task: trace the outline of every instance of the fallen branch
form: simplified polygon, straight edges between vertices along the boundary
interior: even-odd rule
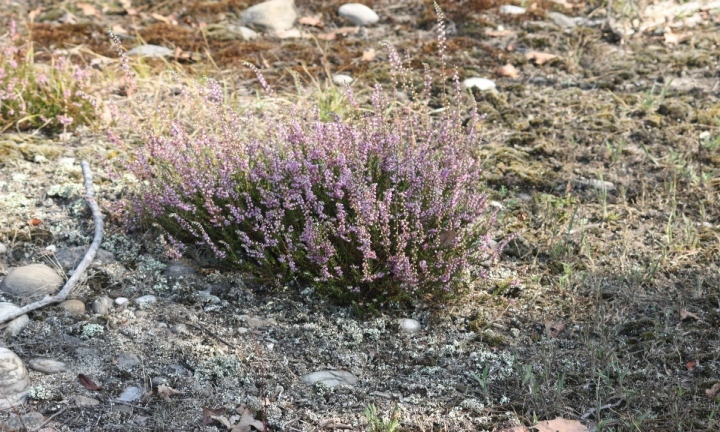
[[[24,306],[18,309],[4,313],[0,313],[0,324],[4,323],[37,309],[41,308],[49,304],[59,303],[67,299],[70,293],[92,262],[101,244],[103,235],[103,221],[101,213],[94,196],[92,178],[92,174],[89,165],[86,161],[82,161],[81,164],[86,194],[85,198],[91,210],[95,227],[93,241],[91,245],[83,258],[61,290],[56,295],[47,295],[42,299]]]

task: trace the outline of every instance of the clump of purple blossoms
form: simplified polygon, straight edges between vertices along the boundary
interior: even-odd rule
[[[211,110],[207,121],[193,132],[175,121],[166,135],[149,135],[129,165],[140,187],[126,205],[134,224],[152,223],[162,228],[172,256],[180,256],[190,247],[210,250],[215,258],[267,280],[311,282],[321,293],[343,301],[409,301],[429,297],[439,301],[459,293],[469,273],[480,272],[481,264],[495,258],[504,245],[493,249],[491,233],[497,220],[482,191],[481,162],[473,155],[479,139],[474,132],[478,115],[471,109],[469,121],[457,102],[434,118],[425,102],[432,83],[426,72],[424,90],[418,95],[407,86],[409,71],[403,66],[395,50],[389,49],[395,85],[411,92],[414,101],[402,105],[376,85],[371,100],[371,115],[360,109],[348,87],[345,95],[354,112],[350,120],[321,121],[320,110],[284,109],[258,117],[250,114],[240,115],[223,102],[222,87],[211,79],[199,89],[204,106]],[[454,76],[456,102],[464,97]]]

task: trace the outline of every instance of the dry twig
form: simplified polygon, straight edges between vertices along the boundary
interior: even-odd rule
[[[95,199],[92,183],[92,174],[89,165],[86,161],[82,161],[81,164],[86,194],[85,198],[91,210],[95,227],[93,242],[84,257],[63,287],[56,295],[47,295],[42,299],[24,306],[18,309],[0,314],[0,324],[6,322],[49,304],[58,303],[66,300],[70,293],[92,262],[101,244],[103,235],[103,219],[98,205]]]

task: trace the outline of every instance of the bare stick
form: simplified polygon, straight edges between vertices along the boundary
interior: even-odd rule
[[[94,196],[92,177],[92,173],[89,165],[86,161],[82,161],[81,164],[86,194],[85,198],[91,210],[95,227],[93,241],[90,246],[83,259],[79,264],[61,290],[55,295],[47,295],[42,299],[24,306],[18,309],[0,314],[0,324],[4,323],[27,313],[45,306],[49,304],[58,303],[66,300],[70,293],[92,262],[101,244],[103,235],[103,221],[101,213]]]

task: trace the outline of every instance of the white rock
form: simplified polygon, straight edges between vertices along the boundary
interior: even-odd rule
[[[44,297],[46,295],[55,293],[62,284],[64,280],[50,267],[43,264],[34,264],[15,268],[7,274],[0,284],[0,291],[25,300],[30,300]]]
[[[144,392],[142,388],[132,386],[125,389],[118,398],[119,401],[128,402],[132,402],[138,400],[143,396]]]
[[[173,55],[174,51],[168,48],[162,46],[150,44],[145,44],[136,47],[128,51],[127,54],[131,56],[150,57],[168,57]]]
[[[29,387],[29,382],[28,371],[20,358],[12,351],[6,348],[0,348],[0,409],[7,409],[21,405],[26,400]]]
[[[421,329],[421,325],[418,320],[406,318],[398,319],[398,323],[401,329],[402,330],[407,333],[415,333]]]
[[[499,12],[504,14],[515,15],[521,15],[526,13],[526,9],[525,8],[513,5],[503,5],[499,7]]]
[[[275,32],[277,31],[288,30],[292,28],[297,17],[297,13],[294,6],[294,0],[269,0],[250,7],[241,13],[241,19],[244,24],[257,26],[269,31]]]
[[[50,359],[38,358],[30,360],[28,364],[30,368],[46,374],[53,374],[65,372],[69,369],[66,363]]]
[[[329,387],[333,387],[344,384],[349,385],[355,385],[360,381],[352,374],[345,371],[318,371],[305,375],[301,377],[302,381],[308,384],[313,384],[317,382],[320,382]]]
[[[120,306],[128,302],[129,301],[128,298],[122,297],[117,297],[114,301],[116,305]]]
[[[568,29],[576,27],[584,19],[577,17],[579,18],[572,18],[558,12],[548,12],[547,16],[551,18],[556,25],[564,29]]]
[[[351,83],[355,80],[350,76],[345,74],[334,74],[332,78],[333,83],[340,86]]]
[[[153,295],[144,295],[146,296],[137,297],[139,298],[135,299],[135,303],[142,308],[148,306],[157,302],[157,297]]]
[[[473,88],[474,87],[482,91],[492,91],[496,90],[496,86],[495,82],[489,79],[477,77],[474,77],[466,79],[462,82],[462,86],[467,89]]]
[[[102,296],[94,300],[92,304],[92,309],[95,314],[103,315],[107,314],[112,306],[113,302],[110,298],[106,296]]]
[[[360,3],[348,3],[339,7],[338,12],[339,16],[349,21],[354,25],[359,26],[366,26],[374,24],[379,21],[379,17],[377,13],[370,8]]]

